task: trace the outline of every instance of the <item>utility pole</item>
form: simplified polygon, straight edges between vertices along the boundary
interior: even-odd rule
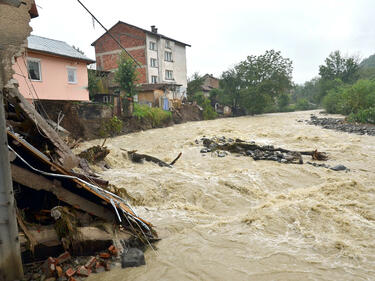
[[[21,260],[19,239],[14,196],[12,183],[9,159],[9,153],[6,130],[6,126],[4,112],[2,81],[0,81],[0,281],[5,281],[18,280],[23,278],[22,260]]]

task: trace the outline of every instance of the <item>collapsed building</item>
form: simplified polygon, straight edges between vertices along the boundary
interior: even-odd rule
[[[75,155],[58,133],[62,128],[51,126],[54,122],[41,116],[33,105],[19,93],[17,81],[12,80],[12,61],[16,55],[20,53],[31,30],[28,24],[31,16],[35,16],[35,1],[26,1],[13,5],[15,1],[0,1],[1,14],[0,25],[0,62],[1,120],[4,120],[3,112],[5,112],[5,123],[0,121],[0,131],[6,145],[1,147],[4,160],[4,171],[10,168],[13,186],[6,182],[0,182],[4,186],[8,186],[10,198],[3,214],[10,214],[8,218],[4,218],[11,226],[13,214],[17,222],[10,232],[18,231],[16,239],[5,237],[1,231],[1,244],[9,239],[16,245],[12,249],[20,248],[23,262],[42,260],[50,256],[56,256],[65,251],[69,251],[72,255],[90,255],[114,245],[120,250],[132,238],[144,244],[149,244],[158,237],[152,224],[139,217],[124,198],[111,191],[109,183],[91,172],[87,161]],[[22,275],[22,268],[15,270],[15,274],[5,272],[5,267],[16,267],[18,253],[12,253],[16,257],[7,259],[5,246],[1,245],[0,280],[19,279]]]

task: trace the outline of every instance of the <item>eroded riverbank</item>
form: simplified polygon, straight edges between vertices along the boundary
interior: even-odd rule
[[[371,280],[375,274],[375,187],[375,141],[374,137],[356,135],[324,129],[296,121],[308,119],[311,112],[288,113],[214,120],[189,123],[122,136],[109,140],[106,144],[111,150],[107,160],[112,169],[102,172],[104,177],[120,187],[124,187],[136,201],[135,207],[140,215],[152,221],[163,238],[157,245],[157,254],[150,249],[146,253],[146,266],[123,270],[119,268],[112,271],[91,276],[88,280],[302,280]],[[237,157],[233,155],[221,158],[200,154],[200,147],[193,142],[204,135],[234,137],[295,150],[318,149],[329,153],[330,158],[326,163],[332,166],[343,163],[351,172],[338,172],[309,165],[283,164],[273,161],[255,161],[248,157]],[[151,163],[137,164],[130,162],[122,148],[152,155],[164,160],[171,160],[180,152],[184,153],[173,169],[163,168]],[[83,144],[82,149],[102,142],[98,140]]]

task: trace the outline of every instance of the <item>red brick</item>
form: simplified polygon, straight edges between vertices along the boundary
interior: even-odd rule
[[[71,257],[70,253],[66,251],[65,253],[64,251],[64,253],[60,255],[56,258],[57,264],[60,264],[65,262],[71,259]]]
[[[117,256],[118,256],[118,252],[117,248],[113,245],[111,245],[108,249],[108,251],[112,254],[110,255]]]
[[[99,257],[105,259],[106,259],[110,258],[110,254],[108,253],[103,252],[99,254]]]
[[[43,266],[42,264],[42,269],[47,278],[53,276],[56,269],[56,260],[54,258],[50,257],[44,262]]]
[[[96,263],[96,257],[91,257],[85,265],[86,268],[91,269],[93,268]]]
[[[73,276],[76,272],[76,271],[71,268],[70,268],[66,270],[65,275],[69,278]]]
[[[139,28],[135,27],[122,23],[118,23],[110,29],[114,37],[119,40],[122,45],[126,48],[142,47],[141,49],[131,50],[128,52],[142,65],[147,65],[146,56],[146,32]],[[103,70],[112,70],[118,68],[118,56],[122,50],[114,40],[107,34],[106,34],[101,37],[95,42],[95,48],[97,68]],[[140,69],[138,69],[139,77],[138,83],[147,83],[146,71],[145,67]],[[116,52],[114,53],[108,54],[108,52]]]
[[[84,277],[88,277],[90,275],[91,271],[92,270],[88,269],[84,266],[80,266],[77,270],[77,275]]]

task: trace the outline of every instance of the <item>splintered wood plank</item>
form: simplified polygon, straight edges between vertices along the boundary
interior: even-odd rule
[[[51,142],[56,148],[56,152],[60,157],[59,162],[68,170],[78,165],[78,159],[73,153],[66,143],[60,138],[58,134],[48,123],[36,110],[33,105],[28,102],[19,92],[18,89],[9,89],[8,93],[11,97],[16,99],[20,108],[24,111],[25,115],[31,120]]]
[[[108,221],[114,221],[115,219],[114,213],[105,208],[86,199],[69,191],[63,187],[61,185],[59,181],[54,181],[50,180],[43,176],[34,173],[28,170],[13,164],[11,164],[12,176],[13,180],[18,183],[33,189],[36,190],[44,190],[53,193],[60,200],[78,209],[80,209],[96,216],[104,219]]]

